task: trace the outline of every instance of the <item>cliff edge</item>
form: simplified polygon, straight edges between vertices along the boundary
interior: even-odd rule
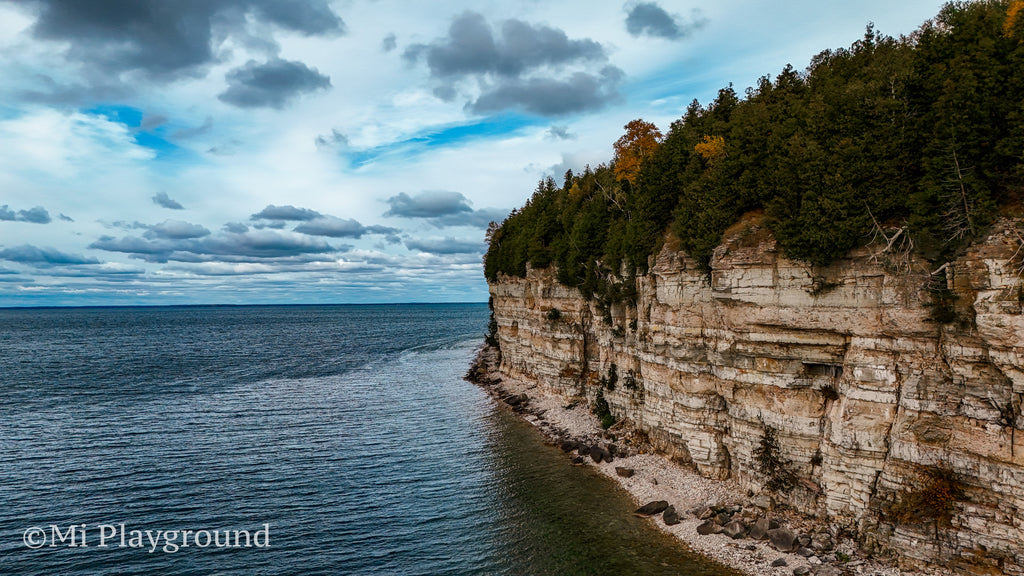
[[[936,272],[910,252],[896,253],[881,242],[856,250],[827,267],[812,267],[783,258],[773,237],[755,216],[730,228],[712,257],[710,277],[670,242],[652,259],[649,273],[636,279],[637,298],[602,308],[556,281],[553,269],[528,270],[525,279],[501,275],[490,286],[502,375],[533,382],[564,395],[607,400],[612,417],[630,420],[658,449],[693,466],[705,477],[734,479],[751,490],[774,490],[777,497],[854,535],[867,551],[896,556],[905,567],[942,565],[959,574],[1024,574],[1024,438],[1021,405],[1024,394],[1024,316],[1022,312],[1020,221],[1001,219],[961,257]]]

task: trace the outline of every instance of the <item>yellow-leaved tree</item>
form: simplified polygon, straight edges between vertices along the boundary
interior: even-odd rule
[[[1003,26],[1003,33],[1008,38],[1012,36],[1015,28],[1022,15],[1024,15],[1024,0],[1015,0],[1008,6],[1006,19]]]
[[[614,173],[618,180],[626,180],[634,185],[642,163],[653,154],[662,141],[662,134],[655,124],[638,119],[630,122],[623,127],[627,132],[614,143],[615,159]]]
[[[725,141],[722,136],[716,136],[706,135],[694,146],[694,150],[706,161],[708,166],[712,167],[719,161],[727,156]]]

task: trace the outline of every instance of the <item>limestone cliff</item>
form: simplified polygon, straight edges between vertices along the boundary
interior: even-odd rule
[[[1024,327],[1020,270],[1021,240],[1012,221],[999,221],[986,239],[938,274],[912,256],[895,260],[876,246],[864,248],[826,268],[814,269],[781,256],[771,235],[753,219],[730,229],[713,259],[710,279],[686,255],[667,246],[652,262],[649,274],[637,279],[637,302],[611,306],[610,317],[572,290],[557,283],[551,270],[529,270],[526,278],[502,277],[490,286],[505,376],[531,380],[571,396],[604,394],[615,417],[627,418],[648,434],[658,448],[693,465],[705,476],[734,479],[756,491],[766,481],[753,456],[767,426],[773,427],[798,482],[785,497],[792,504],[855,533],[868,549],[897,555],[905,565],[942,564],[959,573],[1024,574],[1024,437],[1020,403],[1024,394]],[[942,496],[952,505],[946,514],[921,514],[914,506]],[[943,494],[934,495],[936,478],[953,478]]]

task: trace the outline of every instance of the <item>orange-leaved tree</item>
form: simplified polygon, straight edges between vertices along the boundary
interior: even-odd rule
[[[630,122],[623,127],[627,132],[614,143],[615,161],[614,171],[617,179],[629,181],[633,185],[644,161],[651,156],[662,140],[662,133],[655,124],[638,119]]]

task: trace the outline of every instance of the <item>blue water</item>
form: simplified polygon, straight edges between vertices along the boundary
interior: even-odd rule
[[[462,378],[487,326],[486,305],[411,305],[401,306],[225,307],[0,310],[0,574],[28,575],[129,574],[207,575],[294,574],[480,575],[645,574],[721,575],[727,572],[692,555],[630,512],[633,503],[612,483],[587,468],[572,467],[562,453],[544,445],[538,433]],[[269,536],[269,546],[189,541],[183,530],[221,534],[239,531]],[[132,531],[179,531],[132,543]],[[43,530],[30,541],[27,546],[24,533],[35,526]]]

